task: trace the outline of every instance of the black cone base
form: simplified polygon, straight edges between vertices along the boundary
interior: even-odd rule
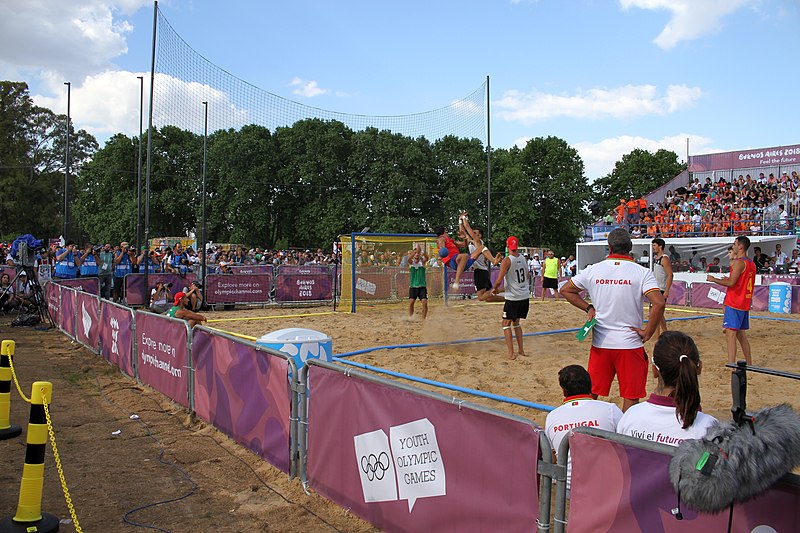
[[[23,429],[19,426],[11,424],[8,428],[0,429],[0,440],[4,440],[14,438],[20,435]]]
[[[59,519],[53,515],[46,513],[41,513],[43,517],[39,520],[34,522],[17,522],[10,516],[0,520],[0,533],[46,533],[57,532],[59,529]]]

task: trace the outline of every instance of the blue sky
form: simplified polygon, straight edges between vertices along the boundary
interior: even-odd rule
[[[693,154],[800,143],[797,107],[800,4],[795,0],[413,0],[402,1],[244,0],[225,2],[202,0],[164,0],[158,5],[173,27],[194,49],[225,70],[264,90],[314,107],[354,114],[389,115],[417,113],[444,106],[470,93],[491,76],[492,147],[522,146],[531,137],[554,135],[563,139],[581,153],[589,180],[608,174],[621,156],[635,148],[672,150],[685,158],[687,137]],[[138,133],[139,75],[149,77],[153,3],[146,0],[4,0],[0,6],[0,78],[27,81],[36,103],[66,113],[66,80],[72,83],[71,115],[76,126],[94,134],[102,142],[115,132]]]

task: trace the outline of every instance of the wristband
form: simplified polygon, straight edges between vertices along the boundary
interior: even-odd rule
[[[589,306],[584,310],[587,314],[591,311],[590,310],[594,309],[594,306],[591,304],[587,305]]]

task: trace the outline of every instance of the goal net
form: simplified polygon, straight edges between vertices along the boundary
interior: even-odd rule
[[[407,300],[409,295],[409,283],[410,273],[408,261],[409,252],[419,246],[428,258],[426,265],[426,285],[429,299],[442,299],[444,295],[444,270],[436,245],[436,236],[428,234],[388,234],[355,233],[340,236],[342,260],[340,298],[341,310],[355,313],[359,305],[368,302],[387,302]]]

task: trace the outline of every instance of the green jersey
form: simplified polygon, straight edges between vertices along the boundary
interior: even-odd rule
[[[180,309],[180,306],[173,306],[173,307],[169,309],[166,313],[166,315],[171,317],[175,318],[176,316],[177,311]]]
[[[425,263],[421,260],[410,263],[410,279],[409,277],[410,288],[422,287],[426,287]]]

